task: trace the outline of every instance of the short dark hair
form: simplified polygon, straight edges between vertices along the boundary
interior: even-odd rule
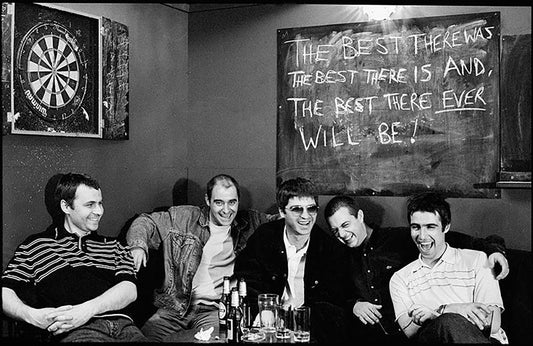
[[[314,184],[310,180],[300,177],[295,178],[287,180],[281,184],[278,190],[276,195],[276,199],[277,205],[280,210],[284,210],[288,203],[291,198],[298,197],[310,197],[314,198],[316,204],[318,205],[318,197],[316,194],[316,189]]]
[[[78,186],[83,185],[99,190],[100,186],[96,180],[89,176],[85,174],[71,173],[66,174],[62,175],[57,184],[54,195],[56,205],[60,205],[61,200],[65,200],[68,205],[72,207],[76,192]]]
[[[324,211],[324,216],[326,220],[338,211],[342,207],[346,207],[351,215],[357,218],[357,213],[361,209],[355,199],[349,196],[344,195],[340,195],[332,198],[327,204]]]
[[[408,223],[411,224],[411,215],[418,211],[424,212],[437,213],[440,217],[443,229],[450,224],[451,220],[451,215],[450,206],[441,193],[435,192],[423,192],[413,196],[408,199],[407,210]]]
[[[221,182],[226,183],[222,185],[229,188],[232,184],[236,188],[238,197],[240,200],[240,188],[238,182],[231,176],[227,174],[218,174],[210,179],[207,184],[206,191],[207,196],[210,201],[211,199],[212,191],[217,182]]]

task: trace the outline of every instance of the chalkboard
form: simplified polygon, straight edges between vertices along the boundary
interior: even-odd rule
[[[277,117],[277,182],[298,176],[310,178],[317,186],[321,195],[339,194],[403,196],[429,189],[441,191],[452,197],[499,198],[499,190],[479,189],[474,185],[495,182],[499,171],[499,62],[500,12],[451,16],[431,17],[281,29],[277,33],[278,102]]]
[[[531,34],[502,37],[501,82],[501,167],[500,180],[531,180],[531,77]]]

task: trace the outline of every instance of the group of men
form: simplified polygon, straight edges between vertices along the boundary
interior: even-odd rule
[[[407,206],[409,227],[381,228],[366,224],[364,212],[350,196],[336,196],[329,201],[323,213],[330,230],[323,230],[316,223],[319,209],[317,192],[312,182],[301,177],[282,182],[276,193],[278,215],[239,209],[240,191],[238,181],[226,174],[218,174],[207,183],[205,206],[173,206],[164,211],[140,214],[133,222],[126,235],[127,244],[96,234],[103,213],[102,194],[98,183],[87,175],[69,173],[61,176],[54,191],[54,204],[62,211],[46,231],[30,236],[17,248],[2,277],[3,312],[7,315],[49,332],[52,339],[60,341],[191,341],[182,338],[186,331],[213,328],[218,336],[219,320],[218,305],[225,276],[245,279],[253,312],[257,314],[257,296],[261,293],[277,293],[285,306],[298,307],[304,305],[311,307],[311,336],[318,342],[399,342],[411,340],[421,342],[507,342],[500,326],[503,304],[497,280],[504,278],[509,271],[503,245],[451,231],[451,216],[449,204],[439,194],[428,192],[410,198]],[[163,249],[164,283],[154,293],[155,312],[139,329],[125,308],[137,298],[136,275],[149,262],[149,249]],[[482,333],[490,319],[492,327],[490,337]],[[502,271],[495,273],[494,268],[499,266]]]

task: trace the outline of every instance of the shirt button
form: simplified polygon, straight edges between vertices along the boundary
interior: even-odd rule
[[[373,247],[370,247],[370,250],[373,250]]]
[[[272,278],[272,280],[276,280],[276,276],[274,276],[276,275],[272,276],[271,280]]]
[[[316,285],[320,282],[317,280],[315,280],[314,283]]]
[[[374,299],[375,302],[379,301],[377,300],[379,299]]]
[[[372,271],[368,270],[366,271],[369,273]]]
[[[365,254],[364,252],[363,256],[367,256],[366,252]]]
[[[371,285],[370,288],[373,289],[374,289],[374,286]]]

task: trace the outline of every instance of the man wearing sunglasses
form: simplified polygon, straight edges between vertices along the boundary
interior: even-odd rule
[[[263,293],[277,293],[284,308],[295,308],[305,305],[311,307],[311,338],[319,342],[336,341],[337,335],[335,326],[339,323],[336,319],[339,315],[336,304],[342,304],[342,298],[346,292],[342,282],[346,275],[344,263],[345,248],[315,224],[318,211],[318,197],[311,181],[299,177],[283,182],[277,192],[277,206],[283,219],[261,225],[249,239],[245,248],[237,257],[235,264],[235,277],[243,277],[246,281],[253,314],[257,313],[257,295]]]

